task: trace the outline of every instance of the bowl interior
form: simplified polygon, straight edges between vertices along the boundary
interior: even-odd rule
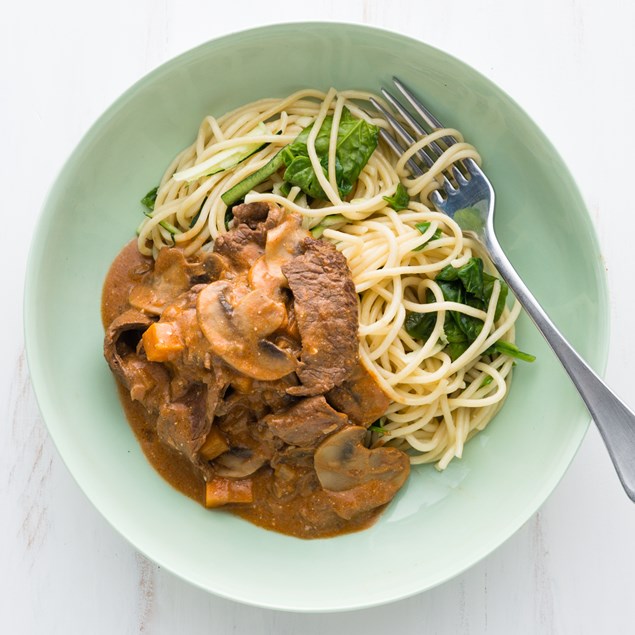
[[[156,184],[170,159],[194,138],[201,119],[264,96],[282,96],[302,87],[380,89],[396,74],[417,90],[442,121],[461,130],[479,150],[497,193],[497,227],[502,245],[522,276],[562,331],[594,367],[604,369],[608,342],[606,282],[592,225],[572,178],[549,142],[515,103],[483,76],[446,54],[403,36],[359,26],[315,23],[266,27],[214,40],[163,65],[132,87],[95,123],[66,163],[48,197],[33,242],[27,277],[25,319],[29,365],[41,410],[58,449],[81,488],[111,524],[141,551],[171,571],[212,592],[244,602],[276,608],[313,611],[358,608],[401,598],[439,584],[478,561],[517,530],[547,497],[565,471],[583,437],[589,417],[561,367],[525,315],[520,318],[517,339],[521,347],[538,355],[534,365],[518,364],[509,400],[489,428],[467,445],[464,458],[440,474],[431,467],[416,468],[407,485],[374,527],[364,532],[326,540],[304,541],[265,531],[225,513],[210,513],[169,487],[147,463],[123,415],[112,378],[102,356],[100,289],[111,261],[141,221],[139,199]]]

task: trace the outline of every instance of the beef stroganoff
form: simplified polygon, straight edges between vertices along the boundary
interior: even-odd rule
[[[437,176],[464,158],[481,159],[456,129],[435,130],[396,161],[379,140],[378,129],[388,123],[371,112],[367,92],[302,90],[283,99],[262,99],[217,118],[205,117],[194,143],[172,160],[158,186],[142,199],[147,212],[134,240],[115,259],[104,288],[105,357],[119,382],[126,413],[150,461],[172,484],[209,507],[223,507],[267,528],[307,538],[332,535],[368,527],[406,481],[411,464],[429,462],[442,469],[462,454],[465,441],[487,425],[506,398],[515,359],[533,359],[514,345],[514,323],[521,309],[516,302],[507,307],[507,290],[476,241],[463,233],[453,220],[432,210],[426,197],[438,186]],[[407,172],[407,159],[434,140],[445,152],[425,175],[415,178]],[[446,135],[453,135],[459,143],[442,146]]]

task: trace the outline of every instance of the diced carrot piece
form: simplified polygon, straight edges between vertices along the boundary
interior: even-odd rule
[[[229,450],[229,446],[221,432],[217,427],[212,427],[204,443],[201,447],[199,452],[202,457],[207,460],[212,460]]]
[[[149,361],[158,362],[164,362],[170,360],[183,350],[184,344],[175,325],[169,322],[155,322],[145,331],[142,337],[143,346]]]
[[[211,508],[222,506],[231,503],[249,503],[253,502],[253,497],[252,480],[248,479],[234,480],[220,477],[216,477],[206,483],[206,507]]]

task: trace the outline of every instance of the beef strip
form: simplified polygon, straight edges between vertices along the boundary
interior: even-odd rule
[[[229,232],[221,235],[216,239],[214,247],[214,252],[222,256],[228,261],[233,272],[238,273],[242,273],[246,271],[263,255],[264,251],[266,232],[261,228],[253,229],[245,224],[240,224]]]
[[[326,395],[327,402],[337,410],[346,414],[354,424],[367,427],[382,416],[386,411],[390,403],[390,399],[381,389],[373,377],[360,362],[354,369],[350,377],[339,385],[331,389]]]
[[[348,419],[346,415],[336,411],[328,404],[323,396],[317,396],[303,399],[287,410],[268,415],[263,420],[273,433],[287,444],[307,448],[315,447],[327,436],[347,425]]]
[[[248,225],[252,229],[256,229],[259,223],[266,221],[271,209],[270,204],[265,202],[256,202],[254,203],[237,205],[232,209],[235,225],[244,224]]]
[[[206,403],[207,399],[207,387],[203,384],[193,384],[188,392],[178,401],[168,402],[161,405],[157,419],[157,434],[163,441],[189,457],[193,458],[205,439],[211,425],[207,413]]]
[[[161,403],[166,400],[169,392],[169,376],[162,364],[149,362],[139,347],[142,334],[155,320],[134,309],[129,309],[113,320],[106,330],[104,342],[104,356],[114,374],[129,392],[132,400],[142,402],[148,411],[156,411]]]
[[[304,242],[304,253],[294,258],[281,268],[287,279],[294,298],[295,315],[302,341],[301,361],[297,373],[302,385],[288,389],[290,394],[298,396],[323,394],[349,377],[358,360],[358,307],[355,289],[345,257],[337,251],[332,244],[307,237]]]
[[[220,255],[227,260],[234,271],[229,275],[243,273],[249,270],[264,253],[267,235],[267,231],[278,225],[284,217],[284,211],[277,206],[266,203],[252,203],[238,206],[234,209],[234,225],[231,230],[217,237],[214,246],[214,252]]]

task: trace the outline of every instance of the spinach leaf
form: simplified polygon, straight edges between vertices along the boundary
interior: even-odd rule
[[[336,146],[336,180],[340,196],[345,197],[350,193],[362,170],[377,146],[379,129],[363,120],[355,118],[348,109],[344,108],[339,123]],[[309,124],[283,152],[284,161],[287,168],[284,175],[286,181],[301,188],[308,195],[323,201],[327,198],[315,174],[309,174],[313,171],[308,152],[307,141],[314,124]],[[329,115],[324,120],[315,140],[315,149],[325,175],[328,175],[328,164],[329,146],[333,117]]]
[[[384,196],[383,198],[389,205],[392,209],[396,211],[400,211],[408,208],[410,200],[408,193],[405,187],[400,183],[399,183],[393,196]]]
[[[421,245],[413,249],[413,251],[421,251],[427,244],[433,240],[437,240],[443,236],[442,232],[438,227],[434,233],[432,237],[427,241]],[[423,223],[418,223],[414,226],[423,234],[429,229],[431,222],[421,222]]]
[[[453,362],[459,357],[466,351],[469,346],[469,342],[465,341],[460,341],[462,342],[449,343],[446,350]]]
[[[483,328],[483,322],[477,318],[470,316],[458,311],[450,311],[444,327],[444,331],[449,342],[458,342],[462,340],[456,331],[457,328],[462,334],[468,345],[477,338]],[[466,304],[473,306],[480,301],[466,293],[464,286],[459,280],[454,282],[440,282],[439,285],[446,300],[462,304]],[[482,308],[477,304],[475,308]]]
[[[487,312],[496,278],[483,272],[483,261],[479,258],[472,258],[464,265],[456,269],[450,265],[440,271],[435,279],[441,290],[445,300],[470,306]],[[458,311],[450,311],[445,314],[444,333],[448,343],[445,350],[453,361],[462,355],[481,333],[484,324],[482,320]],[[406,318],[405,325],[406,330],[411,337],[424,340],[430,337],[436,322],[436,313],[409,313]],[[535,357],[518,349],[515,345],[502,341],[498,341],[483,353],[486,355],[503,354],[529,362],[534,361]],[[508,293],[508,286],[500,279],[501,288],[495,311],[495,320],[499,319],[503,311]],[[429,290],[426,295],[426,303],[434,302],[434,294]]]
[[[291,184],[285,181],[280,187],[280,194],[285,197],[288,197],[289,194],[291,189]]]
[[[314,124],[312,123],[301,131],[293,142],[284,148],[265,165],[223,194],[221,198],[228,206],[242,199],[254,187],[265,181],[283,166],[285,166],[284,180],[291,185],[296,185],[306,194],[316,199],[323,200],[327,198],[312,167],[308,154],[307,141]],[[361,119],[355,118],[346,107],[342,112],[338,129],[336,152],[336,180],[340,196],[345,197],[351,192],[361,172],[378,144],[379,128]],[[330,114],[324,120],[315,140],[315,149],[325,175],[328,175],[328,160],[330,137],[333,122],[333,118]]]
[[[348,109],[344,108],[339,123],[336,155],[341,164],[343,180],[349,184],[351,189],[377,146],[379,129],[375,126],[353,116]]]
[[[299,155],[291,160],[286,169],[284,175],[285,181],[293,185],[299,186],[303,192],[314,198],[319,199],[325,198],[325,194],[314,171],[309,156]]]
[[[436,282],[451,282],[455,281],[459,279],[458,273],[458,269],[453,267],[452,265],[448,265],[439,272],[435,278]]]
[[[436,324],[437,314],[433,312],[425,313],[409,312],[406,317],[405,322],[405,331],[414,339],[427,340],[432,333],[435,325]]]
[[[330,114],[325,118],[315,140],[315,149],[319,157],[328,154],[333,118]],[[313,122],[300,132],[294,141],[284,149],[290,153],[290,156],[308,156],[307,142],[310,133],[314,126]]]
[[[483,263],[481,258],[470,258],[466,264],[459,268],[448,265],[441,270],[437,275],[435,279],[437,281],[451,282],[460,280],[468,293],[470,293],[484,300],[483,288],[484,284]]]
[[[427,340],[433,332],[437,318],[436,312],[422,313],[412,312],[408,312],[404,324],[406,332],[414,339],[418,339]],[[434,303],[435,297],[431,290],[427,290],[426,297],[426,303]]]
[[[303,192],[315,199],[325,200],[327,197],[313,169],[309,156],[299,155],[291,159],[284,174],[285,181],[301,188]],[[339,192],[342,197],[346,196],[352,190],[352,185],[343,178],[342,166],[336,156],[336,178]],[[328,180],[327,168],[328,162],[328,155],[324,155],[320,160],[323,172]]]
[[[484,324],[482,320],[460,312],[454,312],[453,316],[460,328],[465,334],[470,343],[474,341],[478,337],[482,330]]]
[[[495,320],[499,320],[505,307],[507,296],[509,291],[508,286],[504,281],[499,279],[486,273],[483,273],[483,298],[486,303],[489,304],[493,289],[494,282],[498,279],[500,283],[500,290],[495,311]]]
[[[459,343],[467,341],[467,336],[453,316],[447,313],[444,325],[444,334],[449,343]]]
[[[151,190],[141,199],[141,203],[149,210],[154,210],[158,190],[158,186]]]
[[[445,300],[458,303],[463,304],[465,300],[464,289],[461,283],[438,281],[438,276],[436,279],[443,294]]]
[[[473,257],[464,265],[457,270],[457,274],[467,292],[473,294],[478,298],[483,299],[483,263],[482,259]]]
[[[535,356],[522,351],[515,345],[505,341],[499,340],[492,347],[496,352],[528,362],[533,362],[536,358]]]

